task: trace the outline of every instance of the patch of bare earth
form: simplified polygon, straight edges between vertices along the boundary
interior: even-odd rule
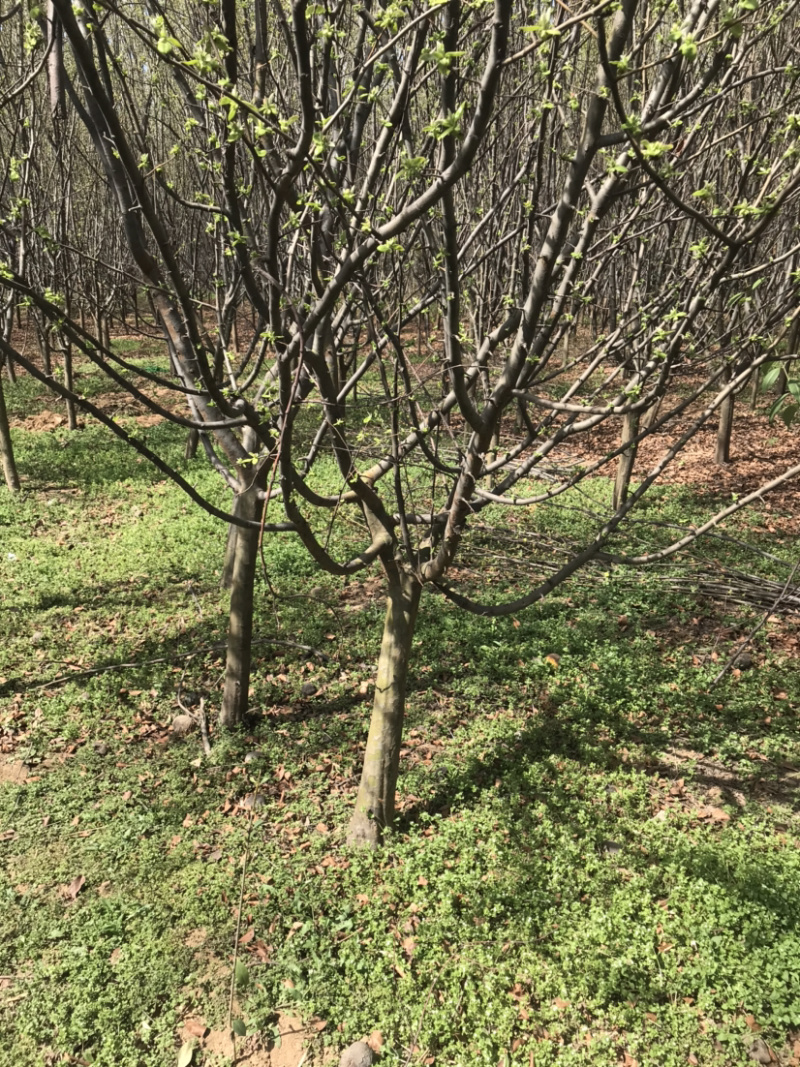
[[[51,431],[66,425],[67,421],[66,415],[48,410],[44,410],[38,414],[21,419],[11,420],[12,424],[28,431],[42,432],[45,431]]]
[[[333,1050],[325,1050],[317,1039],[325,1023],[314,1018],[305,1023],[301,1018],[280,1013],[277,1020],[277,1034],[254,1034],[236,1039],[228,1030],[209,1030],[199,1018],[186,1019],[179,1036],[181,1042],[194,1041],[202,1054],[201,1063],[206,1067],[214,1065],[234,1064],[238,1067],[296,1067],[328,1064],[336,1058]]]
[[[0,785],[6,784],[19,785],[25,783],[30,773],[28,767],[23,763],[18,761],[4,763],[0,762]]]

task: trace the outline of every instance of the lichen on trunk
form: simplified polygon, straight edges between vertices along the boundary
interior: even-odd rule
[[[348,831],[348,844],[376,848],[380,843],[384,830],[392,825],[395,812],[395,792],[398,775],[409,661],[421,590],[418,580],[404,571],[393,562],[386,568],[388,581],[387,604],[372,713],[358,795]]]

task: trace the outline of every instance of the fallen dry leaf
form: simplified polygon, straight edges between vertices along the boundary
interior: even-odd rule
[[[699,818],[708,819],[712,822],[719,823],[723,823],[730,820],[730,815],[722,809],[709,805],[705,805],[698,808],[696,813]]]
[[[185,1021],[183,1029],[183,1034],[187,1037],[195,1037],[201,1039],[209,1032],[208,1026],[199,1019],[193,1018]]]
[[[403,949],[409,959],[413,955],[416,949],[416,942],[412,937],[403,938],[402,945]]]
[[[82,874],[75,877],[69,885],[63,887],[63,892],[65,896],[72,900],[75,900],[83,887],[85,883],[85,878]]]

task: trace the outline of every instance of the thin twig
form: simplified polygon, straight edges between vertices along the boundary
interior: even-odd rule
[[[242,864],[242,874],[240,884],[240,892],[234,944],[232,972],[228,1006],[227,1025],[228,1032],[232,1030],[232,1015],[236,981],[236,971],[242,919],[245,881],[249,858],[250,836],[253,822],[254,808],[250,808],[248,830]],[[235,1034],[233,1038],[235,1050]]]
[[[201,697],[196,717],[195,717],[199,724],[204,752],[206,756],[210,756],[212,751],[209,736],[207,718],[205,710],[205,700]]]
[[[227,1031],[232,1032],[232,1018],[233,1004],[235,992],[236,974],[242,919],[245,881],[249,860],[250,842],[255,816],[255,800],[249,811],[247,832],[242,862],[242,871],[234,945],[231,984],[230,989],[227,1020]],[[262,775],[261,780],[255,790],[255,796],[259,792],[264,780]],[[233,1033],[234,1055],[236,1036]]]
[[[410,1064],[416,1050],[417,1041],[419,1037],[427,1008],[439,978],[437,973],[430,987],[419,1017],[416,1031],[410,1045],[408,1056],[403,1067],[409,1067]]]

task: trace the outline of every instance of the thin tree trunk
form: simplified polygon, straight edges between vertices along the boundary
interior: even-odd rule
[[[649,430],[658,418],[663,397],[659,397],[640,417],[640,428],[642,431]]]
[[[356,806],[348,828],[348,844],[378,848],[384,829],[392,826],[395,810],[395,792],[399,769],[399,756],[402,738],[407,678],[411,646],[418,610],[421,588],[416,579],[402,571],[393,563],[387,568],[388,584],[387,605],[370,726]]]
[[[618,459],[614,488],[612,498],[612,507],[614,512],[625,503],[634,466],[637,449],[636,445],[631,445]],[[620,445],[624,446],[633,440],[638,432],[639,417],[637,413],[628,413],[624,418]]]
[[[0,458],[7,487],[12,491],[19,491],[21,486],[14,459],[10,429],[2,381],[2,377],[0,375]]]
[[[720,405],[715,454],[715,462],[720,465],[724,465],[730,463],[730,457],[732,430],[733,425],[735,396],[732,392]],[[726,384],[730,381],[731,375],[730,368],[726,368],[722,381]]]
[[[189,432],[187,436],[184,452],[184,457],[187,461],[195,458],[197,452],[199,441],[199,431],[193,427]]]
[[[13,302],[9,302],[3,325],[3,339],[8,343],[10,342],[14,323],[14,307]],[[8,379],[13,384],[16,380],[16,374],[13,361],[7,354],[4,361]]]
[[[231,341],[233,353],[238,357],[239,351],[239,339],[237,315],[238,309],[235,308],[232,318],[231,325]]]
[[[236,538],[231,583],[231,594],[224,693],[219,718],[220,727],[231,728],[242,722],[248,710],[251,664],[251,652],[253,621],[254,587],[258,552],[259,530],[238,528]],[[243,518],[256,520],[261,512],[257,485],[255,481],[237,500],[236,513]]]
[[[44,371],[48,376],[52,375],[52,365],[50,339],[47,323],[45,321],[42,326],[42,331],[40,335],[40,349]]]
[[[72,355],[71,346],[68,341],[64,341],[63,357],[65,382],[66,387],[72,392],[74,388]],[[78,426],[76,407],[73,399],[67,399],[66,404],[68,427],[71,431],[77,430]]]
[[[780,372],[776,382],[774,391],[776,396],[781,397],[787,392],[788,384],[788,377],[785,366]]]

